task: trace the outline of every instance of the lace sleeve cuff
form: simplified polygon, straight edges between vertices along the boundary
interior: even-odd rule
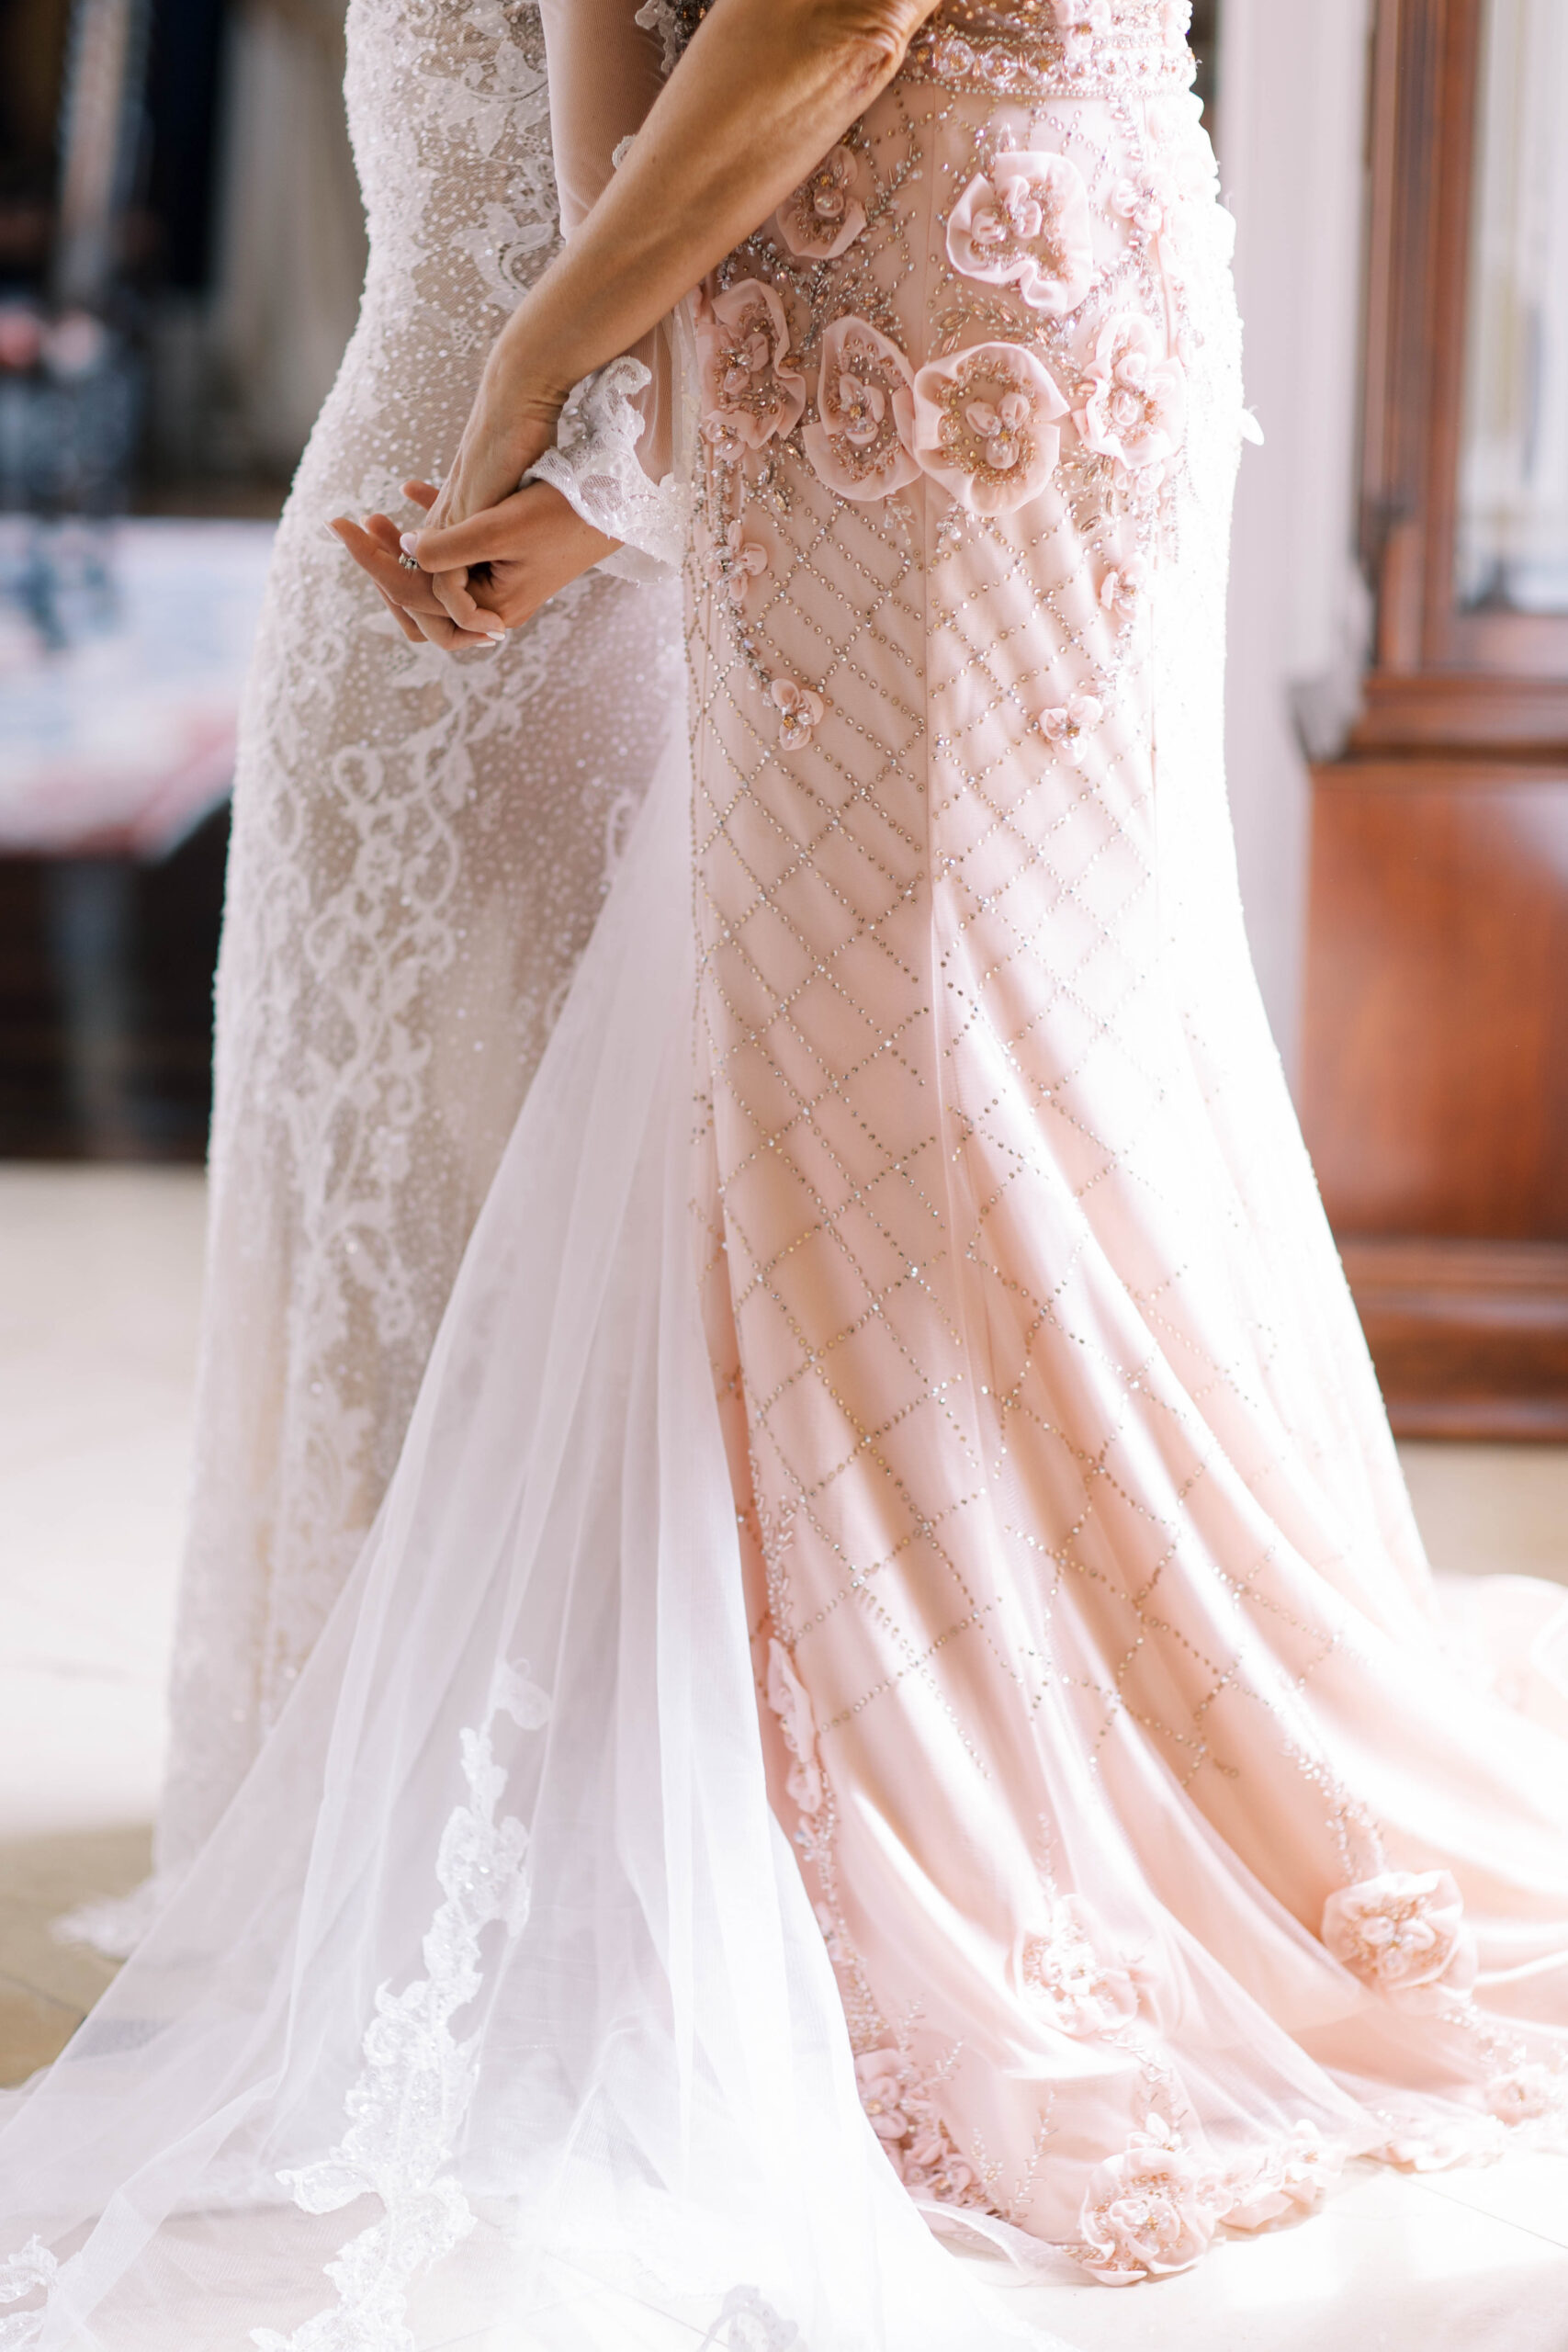
[[[558,490],[581,517],[623,544],[595,568],[647,583],[679,571],[685,545],[686,499],[672,475],[653,483],[637,460],[636,447],[644,426],[634,400],[651,381],[649,370],[638,360],[623,356],[576,386],[560,416],[556,443],[524,476],[525,481],[542,481]]]

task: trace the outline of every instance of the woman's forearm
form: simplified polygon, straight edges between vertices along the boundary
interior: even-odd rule
[[[488,371],[497,387],[515,386],[532,404],[558,405],[574,383],[636,343],[795,188],[897,71],[909,40],[937,0],[717,0],[649,114],[625,162],[555,263],[525,298],[496,345]]]

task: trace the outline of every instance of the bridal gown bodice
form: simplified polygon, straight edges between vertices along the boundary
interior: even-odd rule
[[[331,515],[376,508],[412,518],[400,483],[449,463],[494,333],[558,244],[542,37],[536,9],[491,0],[354,0],[347,24],[349,119],[369,227],[370,260],[359,322],[282,519],[246,703],[220,972],[209,1284],[193,1497],[173,1690],[174,1747],[158,1843],[161,1871],[176,1875],[224,1807],[290,1688],[355,1556],[390,1474],[460,1253],[643,791],[650,742],[679,718],[678,628],[667,595],[597,573],[576,582],[497,653],[459,663],[404,641],[363,574],[321,528]]]

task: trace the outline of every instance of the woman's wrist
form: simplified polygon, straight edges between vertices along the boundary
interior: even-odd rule
[[[492,403],[497,413],[516,419],[520,428],[544,428],[552,435],[561,410],[581,372],[570,368],[570,362],[551,367],[550,354],[559,356],[555,337],[546,333],[530,302],[525,302],[513,315],[492,346],[481,378],[481,393]]]

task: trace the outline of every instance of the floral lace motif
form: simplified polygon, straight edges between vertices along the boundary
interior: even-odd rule
[[[156,1849],[161,1877],[176,1879],[231,1796],[308,1656],[379,1505],[465,1242],[648,779],[647,742],[681,695],[675,615],[664,598],[596,574],[575,583],[487,660],[462,663],[407,644],[320,524],[342,511],[400,510],[400,479],[448,464],[493,335],[557,246],[543,36],[533,0],[353,0],[348,19],[347,105],[370,227],[371,263],[358,327],[305,456],[281,526],[243,723],[221,967],[206,1324],[193,1495],[172,1690],[173,1751]],[[143,1922],[94,1920],[124,1949]]]
[[[0,2266],[0,2303],[12,2303],[41,2289],[47,2293],[52,2290],[61,2272],[56,2257],[36,2237]],[[36,2341],[42,2331],[47,2311],[40,2309],[0,2321],[0,2352],[22,2352]]]
[[[1132,95],[1190,86],[1194,66],[1185,40],[1190,18],[1190,0],[1154,0],[1135,16],[1112,11],[1107,0],[1054,0],[1052,22],[1045,24],[1032,11],[997,6],[987,11],[991,26],[982,33],[966,19],[962,29],[944,22],[945,9],[920,29],[911,43],[904,70],[910,78],[935,81],[957,93],[1022,98]]]
[[[601,560],[596,569],[641,582],[674,577],[683,558],[687,534],[687,503],[671,475],[655,485],[637,459],[636,449],[644,421],[633,401],[652,379],[647,366],[623,356],[575,387],[559,421],[556,442],[524,476],[525,481],[541,481],[557,489],[581,517],[623,545]]]
[[[698,2352],[793,2352],[800,2341],[796,2324],[783,2318],[754,2287],[737,2286],[727,2294],[719,2314],[698,2347]]]
[[[427,1974],[396,1996],[381,1986],[363,2046],[365,2066],[344,2100],[351,2125],[333,2154],[314,2165],[279,2176],[304,2211],[321,2214],[341,2210],[368,2192],[381,2199],[385,2217],[348,2244],[325,2273],[338,2290],[338,2302],[286,2337],[265,2328],[251,2331],[259,2352],[362,2352],[370,2344],[391,2352],[414,2352],[413,2338],[403,2325],[408,2285],[416,2274],[454,2249],[476,2224],[464,2190],[447,2167],[477,2079],[478,2042],[457,2040],[450,2020],[480,1989],[479,1939],[484,1927],[499,1921],[511,1939],[522,1932],[529,1906],[528,1833],[518,1817],[496,1814],[507,1775],[492,1756],[492,1726],[502,1712],[522,1729],[536,1729],[548,1719],[549,1700],[525,1675],[504,1665],[496,1671],[486,1722],[461,1734],[462,1773],[472,1801],[451,1815],[440,1843],[435,1872],[445,1895],[423,1944]]]

